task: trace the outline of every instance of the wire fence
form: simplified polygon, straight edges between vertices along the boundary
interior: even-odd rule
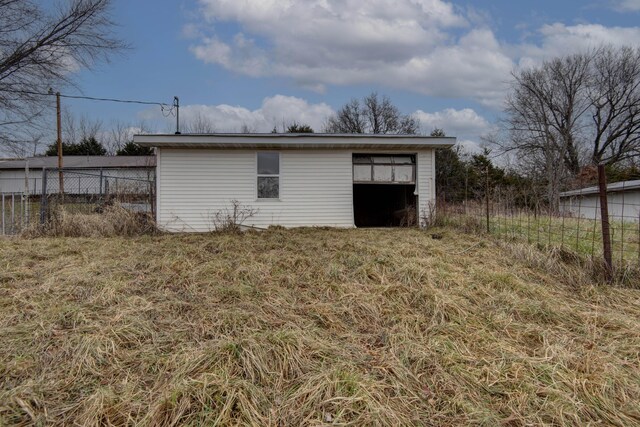
[[[603,226],[605,222],[601,216],[601,198],[597,187],[585,187],[560,194],[559,203],[555,207],[543,202],[526,189],[504,186],[485,189],[483,197],[464,201],[460,203],[448,203],[443,199],[438,200],[438,212],[444,220],[467,227],[472,227],[506,239],[522,241],[543,246],[570,249],[581,255],[606,259],[607,250],[603,236]],[[640,267],[640,180],[608,185],[606,195],[609,228],[611,268]]]
[[[9,235],[16,234],[30,224],[33,220],[32,213],[33,210],[29,198],[25,197],[25,193],[3,192],[0,195],[0,235]]]
[[[155,215],[155,173],[154,168],[101,170],[91,169],[44,169],[40,171],[30,171],[26,178],[12,178],[11,183],[4,182],[3,187],[15,191],[0,191],[0,211],[1,235],[14,235],[29,227],[46,225],[55,213],[61,209],[68,213],[101,214],[105,207],[116,204],[132,212]],[[34,173],[40,176],[33,177]]]

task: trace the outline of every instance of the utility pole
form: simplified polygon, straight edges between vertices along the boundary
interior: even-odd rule
[[[173,106],[175,107],[176,111],[176,130],[175,134],[177,135],[181,134],[180,130],[179,113],[179,98],[176,96],[174,96],[174,101]]]
[[[57,144],[58,164],[59,186],[59,190],[60,194],[64,194],[64,183],[62,167],[63,169],[63,150],[62,146],[61,125],[61,111],[60,92],[56,92],[57,123]]]

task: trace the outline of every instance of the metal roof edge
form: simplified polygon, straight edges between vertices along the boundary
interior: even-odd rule
[[[640,189],[640,180],[634,180],[630,181],[623,181],[607,184],[607,192],[620,192],[624,191]],[[599,187],[595,186],[591,186],[580,189],[562,192],[558,196],[562,198],[565,197],[582,196],[595,194],[599,194]]]
[[[156,161],[155,156],[90,156],[81,155],[77,156],[64,156],[65,164],[65,169],[90,168],[120,168],[124,169],[131,168],[154,167]],[[19,159],[10,159],[0,160],[0,170],[15,170],[24,169],[28,161],[30,168],[39,169],[57,167],[57,156],[39,156]]]
[[[385,148],[443,148],[453,146],[456,141],[456,137],[436,137],[416,135],[380,135],[358,134],[176,134],[148,134],[144,135],[134,135],[134,142],[142,146],[153,147],[215,148],[228,148],[232,149],[253,148],[277,148],[308,149],[327,148],[331,149],[346,148]]]
[[[210,137],[224,137],[247,138],[324,138],[328,137],[349,138],[405,138],[428,139],[457,139],[453,137],[446,136],[442,137],[414,134],[375,134],[353,133],[182,133],[178,134],[172,133],[158,133],[156,134],[135,134],[134,137],[170,137],[174,138],[193,137],[201,138]]]

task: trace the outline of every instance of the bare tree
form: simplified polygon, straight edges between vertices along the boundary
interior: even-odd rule
[[[416,134],[419,128],[419,121],[410,115],[402,115],[396,106],[391,103],[390,99],[386,96],[379,97],[377,93],[373,92],[361,101],[357,99],[353,99],[342,107],[335,115],[329,118],[325,127],[325,132],[330,133],[357,133],[380,134]]]
[[[23,158],[37,155],[42,146],[46,145],[46,143],[43,132],[39,129],[34,127],[27,127],[16,134],[10,135],[13,137],[7,137],[7,135],[0,134],[0,154],[3,150],[8,154],[19,158]]]
[[[86,115],[81,115],[78,124],[78,132],[80,140],[84,140],[88,139],[93,138],[100,140],[106,139],[102,132],[103,128],[103,122],[99,119],[94,119],[90,118]]]
[[[553,208],[557,207],[562,181],[569,176],[578,174],[580,170],[580,156],[582,131],[586,112],[590,106],[586,94],[590,70],[591,56],[586,54],[577,54],[545,61],[540,67],[521,70],[512,74],[514,79],[511,92],[507,98],[506,117],[503,124],[509,135],[500,146],[505,152],[516,151],[525,168],[534,171],[542,171],[547,185],[547,197]]]
[[[75,116],[70,109],[65,107],[66,108],[62,108],[61,117],[61,123],[62,141],[69,143],[75,143],[79,141],[77,121]]]
[[[132,141],[132,135],[131,126],[125,122],[119,121],[115,121],[111,127],[109,134],[109,140],[106,146],[107,150],[111,153],[114,153],[123,148],[128,142]]]
[[[350,102],[346,104],[333,116],[328,119],[325,131],[328,133],[366,133],[366,115],[359,100],[354,98]]]
[[[545,62],[540,66],[515,73],[513,86],[507,102],[505,125],[508,135],[501,144],[504,151],[516,151],[523,167],[531,171],[541,171],[547,186],[547,198],[553,208],[557,206],[559,192],[567,179],[577,176],[585,165],[613,165],[640,155],[640,48],[606,46],[586,54],[570,55]]]
[[[52,106],[52,100],[41,95],[53,87],[57,89],[72,84],[72,72],[81,68],[90,68],[100,61],[108,59],[109,55],[125,47],[122,42],[109,35],[114,24],[109,17],[110,0],[69,0],[52,8],[31,0],[0,0],[0,140],[6,144],[21,139],[25,126],[38,127],[37,119],[42,117],[44,109]]]
[[[189,117],[185,124],[183,125],[183,129],[184,133],[191,133],[202,134],[215,133],[216,131],[215,123],[210,118],[205,115],[200,111],[196,111],[193,115]]]
[[[62,138],[65,143],[70,144],[76,144],[83,140],[86,140],[92,138],[99,140],[105,139],[102,134],[103,124],[101,120],[91,118],[85,114],[81,115],[78,118],[69,108],[63,108],[61,117],[62,133]]]
[[[246,123],[243,123],[240,129],[240,133],[248,134],[252,133],[256,133],[256,131],[255,127],[251,126]]]
[[[152,133],[152,130],[146,121],[141,121],[134,125],[120,121],[115,121],[112,125],[108,135],[108,140],[105,144],[109,154],[121,155],[125,155],[138,152],[145,153],[149,153],[153,150],[142,149],[133,142],[133,136],[136,134],[147,134]]]
[[[604,47],[599,50],[594,58],[589,89],[590,112],[593,120],[592,127],[593,138],[591,146],[591,159],[593,164],[612,164],[640,155],[640,49],[627,47],[618,48]]]

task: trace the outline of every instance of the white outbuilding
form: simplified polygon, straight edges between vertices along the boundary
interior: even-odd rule
[[[138,181],[139,182],[152,181],[155,167],[155,156],[64,156],[64,186],[66,194],[101,193],[101,188],[107,180],[114,183],[119,179],[128,182]],[[43,190],[43,179],[46,171],[57,178],[57,170],[58,160],[57,156],[41,156],[22,159],[0,159],[0,194],[22,194],[41,195]],[[50,179],[46,188],[47,193],[51,194],[59,191],[57,179]]]
[[[264,228],[273,225],[288,227],[309,226],[351,227],[386,226],[422,223],[435,209],[435,149],[454,145],[456,138],[447,138],[404,135],[317,134],[171,134],[167,135],[136,135],[133,140],[140,145],[157,148],[157,203],[156,214],[159,227],[168,231],[202,232],[214,229],[220,219],[233,212],[234,204],[248,214],[242,225],[247,227]]]
[[[640,180],[627,181],[612,183],[607,185],[607,201],[609,216],[611,220],[620,221],[632,221],[636,222],[640,221]],[[560,193],[560,208],[565,212],[573,216],[591,219],[600,219],[600,210],[599,187],[595,186]]]

